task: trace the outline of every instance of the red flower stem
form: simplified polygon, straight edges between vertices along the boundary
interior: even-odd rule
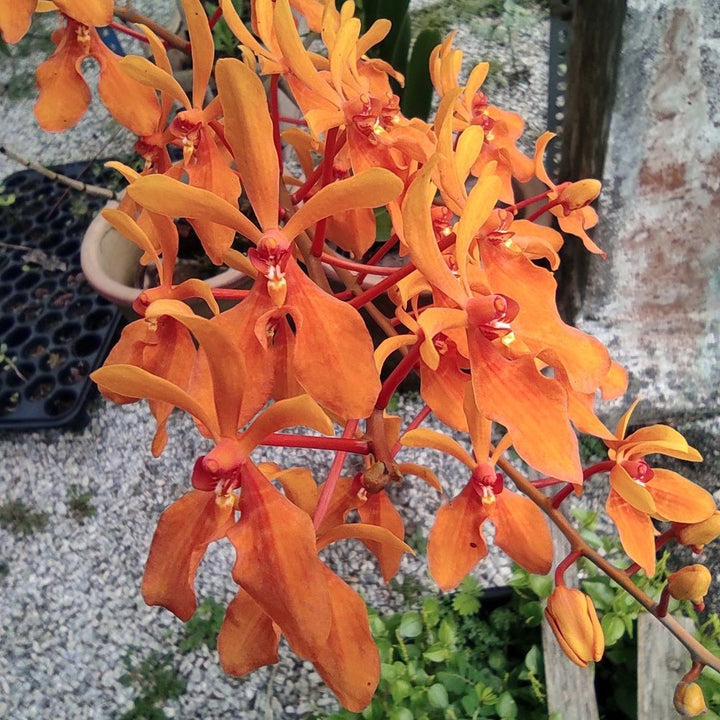
[[[392,275],[398,268],[398,266],[393,267],[383,266],[375,266],[367,264],[363,264],[354,262],[345,258],[330,255],[326,253],[322,253],[320,259],[324,262],[335,267],[339,267],[358,272],[371,273],[378,275]]]
[[[133,38],[145,43],[149,43],[148,38],[142,33],[116,22],[111,22],[110,27]]]
[[[280,134],[279,119],[279,75],[274,73],[271,77],[270,94],[270,106],[273,128],[273,137],[277,155],[280,173],[282,176],[283,170],[282,147]]]
[[[544,192],[509,206],[505,209],[511,212],[515,213],[519,210],[524,208],[529,205],[531,205],[546,199],[550,191],[548,190]]]
[[[409,263],[396,271],[394,275],[389,276],[353,299],[348,303],[353,307],[357,309],[370,302],[405,277],[410,274],[416,269],[413,263]],[[455,243],[455,235],[453,234],[442,240],[438,245],[441,251],[448,248]]]
[[[583,479],[587,480],[593,475],[598,473],[610,471],[615,464],[615,461],[603,461],[587,468],[583,472]],[[574,491],[577,486],[572,483],[568,483],[565,487],[558,491],[552,498],[552,506],[557,509],[566,498]]]
[[[655,609],[654,614],[659,618],[665,617],[667,615],[670,597],[668,586],[666,585],[663,590],[659,601]]]
[[[215,299],[232,300],[241,300],[247,296],[250,291],[246,290],[223,288],[212,288],[212,294]]]
[[[550,487],[565,482],[554,478],[543,478],[541,479],[532,481],[533,486],[537,488],[541,488]]]
[[[224,129],[220,123],[216,120],[211,120],[208,124],[213,130],[226,148],[232,157],[233,154],[233,150],[226,138],[225,134]]]
[[[367,262],[368,265],[375,265],[396,245],[399,240],[398,236],[394,232],[391,236],[376,252]],[[367,275],[363,273],[357,277],[357,282],[361,284]]]
[[[332,127],[327,133],[325,143],[325,152],[322,164],[321,187],[324,187],[329,184],[332,178],[333,164],[336,152],[336,143],[338,131],[338,127]],[[321,256],[325,240],[325,233],[327,222],[327,218],[322,218],[316,225],[311,250],[312,255],[319,258]]]
[[[416,429],[431,413],[431,408],[426,404],[411,422],[406,429],[405,432]],[[402,445],[398,440],[391,450],[391,454],[394,458],[402,448]]]
[[[335,490],[346,456],[346,452],[339,450],[336,454],[330,469],[313,516],[313,523],[316,530],[320,527],[329,507],[330,501]],[[342,439],[351,439],[357,429],[358,419],[347,420],[343,433]]]
[[[301,126],[307,126],[307,122],[304,119],[288,117],[287,116],[279,115],[279,121],[284,123],[296,125]]]
[[[556,199],[542,206],[531,214],[527,219],[528,221],[532,222],[542,215],[560,204],[561,204],[559,199]]]
[[[393,394],[399,385],[412,371],[419,360],[420,354],[420,350],[424,337],[422,330],[418,330],[417,335],[417,341],[410,351],[404,356],[388,377],[383,384],[375,405],[376,409],[385,410]]]
[[[223,12],[221,7],[219,6],[212,15],[209,20],[209,26],[211,30],[213,29],[219,20],[222,16]]]
[[[694,661],[692,665],[690,670],[683,676],[682,680],[688,683],[695,682],[699,678],[702,671],[705,665],[702,662]]]
[[[497,463],[501,470],[512,479],[518,489],[527,496],[548,516],[550,520],[568,540],[572,549],[580,551],[585,558],[591,562],[621,587],[648,611],[654,613],[656,603],[627,577],[623,571],[618,569],[591,547],[588,544],[560,511],[552,507],[551,500],[538,489],[533,486],[529,479],[504,458],[500,457]],[[707,649],[671,615],[658,619],[683,645],[688,651],[693,661],[708,665],[720,673],[720,659]]]
[[[565,586],[564,575],[571,565],[575,563],[583,554],[581,550],[574,550],[567,555],[558,565],[555,571],[554,580],[556,586]]]
[[[324,450],[365,455],[369,454],[368,442],[362,440],[341,438],[295,435],[284,433],[274,433],[263,441],[263,445],[279,447],[291,447]]]
[[[293,204],[296,204],[303,200],[320,178],[323,169],[323,165],[321,162],[306,180],[291,197]]]

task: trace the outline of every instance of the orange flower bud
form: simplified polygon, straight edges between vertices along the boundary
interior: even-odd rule
[[[601,184],[598,180],[592,179],[584,179],[570,184],[561,190],[558,198],[559,202],[567,212],[579,209],[588,205],[597,198],[601,190]]]
[[[707,708],[701,688],[697,683],[690,683],[682,681],[677,684],[675,691],[673,700],[676,711],[684,717],[697,717],[707,712]]]
[[[545,616],[562,649],[571,660],[582,667],[586,667],[589,661],[599,661],[604,651],[604,636],[594,607],[590,598],[579,590],[558,585],[548,599]]]
[[[689,600],[698,605],[702,605],[704,598],[708,591],[712,579],[711,574],[705,566],[699,564],[695,564],[684,568],[668,576],[668,590],[671,596],[678,600]]]
[[[678,541],[683,545],[690,546],[701,549],[706,544],[720,536],[720,511],[716,510],[709,518],[700,522],[691,524],[678,525],[677,536]]]

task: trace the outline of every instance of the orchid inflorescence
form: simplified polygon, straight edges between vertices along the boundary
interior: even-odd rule
[[[558,565],[546,615],[565,653],[580,666],[601,658],[605,642],[590,597],[565,586],[564,571],[582,556],[597,564],[664,621],[664,612],[629,579],[638,569],[653,574],[656,549],[673,539],[698,550],[720,532],[713,496],[679,475],[650,465],[648,456],[662,454],[694,462],[702,459],[677,431],[661,424],[628,432],[632,406],[612,433],[594,412],[596,396],[609,401],[626,392],[627,375],[598,340],[565,323],[557,311],[555,278],[564,235],[537,220],[547,212],[591,253],[604,255],[587,233],[598,221],[591,205],[601,190],[595,179],[554,184],[542,164],[551,133],[542,134],[531,159],[515,147],[525,125],[519,115],[495,107],[481,89],[489,66],[481,62],[460,83],[461,54],[450,36],[430,54],[430,74],[440,102],[432,122],[404,117],[388,80],[403,81],[390,65],[367,54],[391,29],[382,18],[363,31],[353,3],[316,0],[253,0],[250,28],[228,0],[209,19],[200,0],[182,0],[190,40],[170,42],[192,56],[191,95],[175,79],[167,52],[168,36],[148,21],[133,29],[113,22],[112,0],[29,0],[0,6],[0,27],[7,42],[20,40],[34,11],[57,11],[56,50],[38,69],[37,121],[48,131],[62,131],[79,121],[91,98],[79,67],[87,55],[100,63],[100,97],[117,121],[139,136],[135,148],[145,161],[142,172],[111,162],[129,183],[120,207],[103,211],[108,222],[143,250],[142,262],[156,264],[159,284],[142,292],[133,307],[141,318],[129,324],[94,379],[106,397],[120,404],[146,398],[157,423],[151,451],[160,456],[168,439],[166,423],[174,407],[187,412],[214,448],[193,463],[190,490],[161,514],[142,582],[143,597],[188,621],[197,608],[193,577],[208,544],[227,537],[237,551],[232,576],[238,587],[219,634],[218,649],[224,670],[237,676],[277,660],[281,634],[296,654],[311,661],[344,706],[357,712],[369,703],[379,679],[379,661],[363,601],[318,555],[325,546],[346,538],[360,538],[375,557],[385,581],[394,576],[406,551],[403,521],[386,490],[411,474],[444,493],[431,469],[397,458],[406,448],[427,447],[453,456],[467,466],[467,484],[457,496],[441,503],[428,540],[429,571],[442,590],[451,590],[488,554],[482,523],[495,525],[494,543],[530,573],[549,573],[554,553],[546,516],[569,538],[573,552]],[[606,509],[634,566],[620,571],[591,550],[559,510],[564,499],[603,473],[610,477]],[[202,279],[172,280],[179,247],[175,218],[188,219],[212,263],[238,269],[250,279],[249,289],[214,291]],[[336,454],[321,484],[308,469],[253,461],[253,452],[262,445],[305,447]],[[392,416],[386,409],[399,384],[409,373],[418,373],[425,407],[415,419]],[[95,27],[110,24],[146,41],[154,57],[117,57],[104,45]],[[666,594],[702,603],[708,575],[693,566],[671,578]],[[221,14],[239,43],[238,57],[215,60],[212,27]],[[609,459],[583,470],[577,433],[601,438]],[[720,664],[685,632],[670,626],[689,650],[695,666]],[[445,433],[420,427],[429,414],[470,439],[472,453]],[[389,240],[376,244],[376,211],[384,208],[393,226]],[[517,199],[517,186],[535,177],[548,188],[534,197]],[[510,448],[543,478],[531,481],[507,460]],[[341,472],[348,452],[364,457],[364,470],[348,478]],[[279,115],[280,90],[297,104],[299,120]],[[299,176],[284,167],[288,147],[295,154]],[[300,26],[319,35],[322,45],[305,43]],[[375,325],[387,338],[374,344],[367,323]],[[321,436],[280,432],[301,425]],[[252,208],[252,218],[237,209],[242,194]],[[248,252],[237,250],[237,235],[251,243]],[[396,264],[383,264],[390,250],[398,251]],[[672,523],[658,539],[655,522]],[[390,372],[385,366],[392,355],[401,357]],[[234,302],[221,313],[217,298]],[[562,486],[549,497],[540,488]],[[353,509],[361,521],[346,522]]]

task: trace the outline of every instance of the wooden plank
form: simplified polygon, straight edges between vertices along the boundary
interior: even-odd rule
[[[599,720],[599,716],[594,686],[594,670],[591,663],[586,669],[580,667],[568,659],[559,646],[555,637],[546,620],[543,620],[542,629],[543,652],[547,692],[548,714],[559,712],[564,720]],[[554,548],[555,565],[569,553],[569,546],[563,535],[553,526],[551,530]],[[567,585],[571,586],[576,583],[577,575],[573,566],[565,575]]]
[[[653,617],[643,612],[638,619],[637,632],[638,654],[638,720],[675,720],[682,717],[673,708],[673,696],[675,687],[685,673],[690,669],[691,663],[688,652],[673,635],[669,632]],[[693,622],[688,618],[678,617],[678,621],[689,631],[693,631]]]

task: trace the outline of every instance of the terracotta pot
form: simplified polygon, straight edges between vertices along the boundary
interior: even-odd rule
[[[98,294],[117,305],[126,317],[135,319],[137,315],[132,309],[132,304],[141,292],[135,285],[138,277],[142,252],[139,247],[123,236],[99,214],[88,226],[81,245],[81,265],[85,277]],[[227,270],[207,280],[208,284],[213,288],[235,288],[248,279],[246,275],[235,270]],[[204,302],[198,302],[194,310],[206,315],[207,309]],[[118,203],[110,202],[107,207],[116,207]]]

